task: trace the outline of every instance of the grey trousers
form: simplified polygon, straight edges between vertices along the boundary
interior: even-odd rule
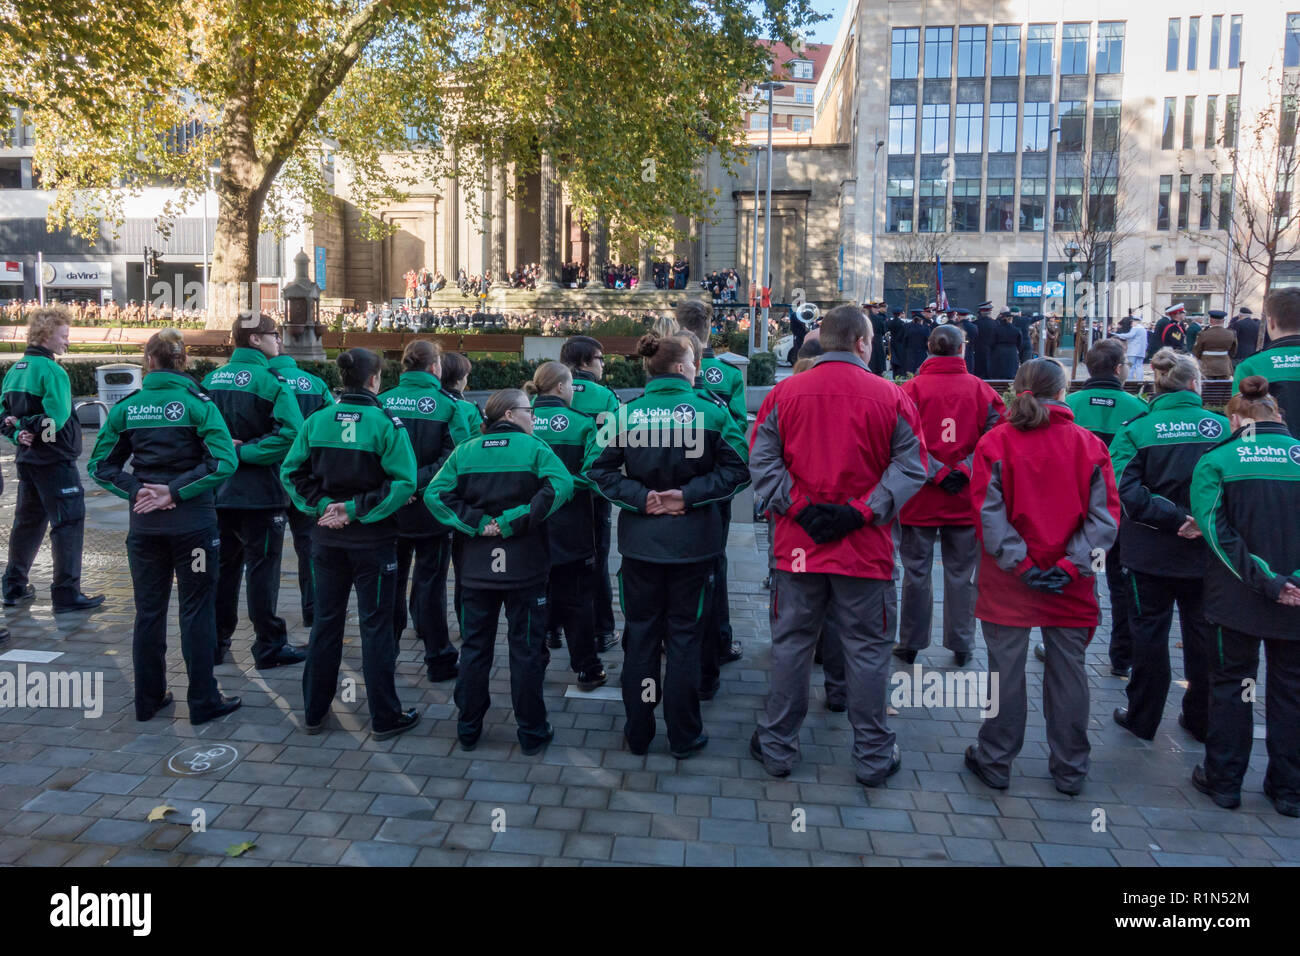
[[[1040,628],[1047,653],[1043,687],[1043,707],[1049,751],[1049,769],[1054,780],[1065,785],[1075,784],[1088,773],[1090,749],[1087,733],[1089,714],[1089,689],[1084,663],[1089,629],[1081,627],[1048,627]],[[982,621],[982,630],[989,657],[990,695],[993,677],[997,675],[996,715],[982,721],[975,757],[978,763],[999,781],[1009,782],[1012,762],[1023,746],[1027,711],[1025,668],[1031,628],[1003,626]]]
[[[772,660],[769,691],[764,712],[758,722],[758,735],[765,766],[770,770],[790,769],[799,753],[799,732],[808,708],[812,660],[819,635],[825,624],[828,636],[833,633],[842,651],[848,715],[854,734],[853,758],[858,778],[874,778],[888,770],[896,735],[887,727],[886,702],[892,641],[885,631],[885,594],[890,585],[887,581],[818,573],[794,573],[776,570],[771,612]]]
[[[972,579],[978,559],[978,548],[974,526],[951,526],[933,527],[902,525],[899,557],[903,567],[902,599],[898,641],[902,647],[917,650],[927,648],[931,642],[931,627],[934,598],[932,580],[935,537],[940,541],[944,588],[943,613],[943,647],[955,652],[972,652],[975,645],[975,626],[973,612],[975,589]]]

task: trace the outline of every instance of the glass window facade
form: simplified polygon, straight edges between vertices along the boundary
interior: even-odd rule
[[[954,142],[954,151],[958,153],[978,153],[982,151],[983,104],[978,103],[957,103],[956,108]]]
[[[1098,26],[1096,65],[1095,71],[1098,75],[1105,74],[1117,74],[1123,72],[1123,53],[1125,26],[1124,22],[1101,22]]]
[[[1198,228],[1202,230],[1209,230],[1212,224],[1213,210],[1212,206],[1213,188],[1213,174],[1201,174],[1200,181],[1200,202]]]
[[[1015,208],[1014,204],[1015,180],[1010,178],[991,179],[987,180],[987,198],[985,228],[986,232],[1012,232],[1015,227]]]
[[[1191,196],[1191,182],[1192,178],[1190,174],[1181,174],[1179,184],[1179,201],[1177,217],[1178,228],[1184,230],[1188,227]]]
[[[990,103],[989,136],[989,153],[1013,153],[1017,151],[1017,103],[998,103]]]
[[[1080,152],[1084,149],[1086,128],[1087,106],[1086,101],[1062,101],[1059,105],[1059,117],[1060,137],[1057,149],[1067,152]]]
[[[1168,24],[1166,71],[1178,71],[1181,34],[1181,18],[1170,18]]]
[[[952,218],[952,228],[954,232],[978,232],[980,228],[981,209],[980,178],[960,178],[953,180]]]
[[[1208,68],[1214,70],[1220,68],[1220,50],[1223,15],[1214,15],[1211,20],[1208,56]]]
[[[946,104],[923,104],[922,109],[921,144],[921,152],[929,154],[940,153],[946,154],[949,150],[948,142],[950,107]]]
[[[891,71],[890,75],[892,79],[915,79],[918,74],[919,50],[919,28],[896,28],[892,30],[891,53]]]
[[[925,177],[920,180],[919,189],[918,232],[947,232],[947,181],[942,178]]]
[[[1228,57],[1225,67],[1229,69],[1236,69],[1240,61],[1241,45],[1243,24],[1241,15],[1232,15],[1230,22],[1228,49]]]
[[[1165,97],[1164,102],[1162,124],[1162,143],[1161,148],[1166,150],[1173,149],[1174,145],[1175,129],[1176,97]]]
[[[1119,100],[1096,100],[1093,105],[1093,150],[1114,150],[1118,144],[1121,105]]]
[[[1197,67],[1197,59],[1199,40],[1200,16],[1189,17],[1188,24],[1187,61],[1186,68],[1194,71]]]
[[[984,77],[987,29],[983,26],[964,26],[959,28],[958,47],[958,77]]]
[[[1218,95],[1207,96],[1206,107],[1206,121],[1204,141],[1204,147],[1208,149],[1216,147],[1218,134],[1217,129]]]
[[[1223,230],[1229,230],[1231,222],[1231,213],[1233,186],[1233,177],[1229,174],[1221,176],[1219,194],[1219,220],[1218,229]]]
[[[1300,67],[1300,13],[1287,13],[1284,46],[1284,67]]]
[[[1192,149],[1194,145],[1194,133],[1196,96],[1186,96],[1184,103],[1182,149]]]
[[[1019,76],[1020,42],[1020,25],[1005,26],[993,26],[992,64],[991,69],[991,76]]]
[[[1054,229],[1079,230],[1083,225],[1083,179],[1076,177],[1058,177],[1055,182],[1056,193],[1054,205]]]
[[[1035,151],[1046,150],[1048,146],[1048,137],[1050,126],[1050,118],[1051,104],[1044,102],[1026,102],[1024,106],[1024,131],[1023,142],[1025,151]]]
[[[1044,227],[1044,220],[1046,208],[1046,178],[1021,179],[1020,221],[1020,231],[1042,231]]]
[[[1053,50],[1055,35],[1054,24],[1030,24],[1026,54],[1026,76],[1050,76],[1053,71]]]
[[[1116,222],[1116,208],[1117,180],[1112,177],[1093,177],[1089,184],[1089,222],[1094,230],[1114,230]]]
[[[1227,94],[1226,99],[1226,104],[1224,116],[1223,145],[1228,148],[1234,148],[1236,143],[1238,116],[1238,94]]]
[[[1170,207],[1172,188],[1172,175],[1164,175],[1160,177],[1157,211],[1157,230],[1166,230],[1170,229]]]
[[[1091,25],[1087,23],[1068,23],[1063,25],[1061,57],[1061,75],[1086,75],[1088,71],[1088,53]]]
[[[916,127],[916,105],[890,105],[888,150],[890,154],[911,154],[915,152]]]
[[[951,76],[953,31],[951,27],[927,27],[925,31],[925,46],[924,77],[929,78],[946,78]]]
[[[886,194],[887,198],[887,216],[886,231],[896,233],[909,233],[913,231],[914,178],[910,167],[905,171],[901,169],[894,169],[892,163],[889,172]]]

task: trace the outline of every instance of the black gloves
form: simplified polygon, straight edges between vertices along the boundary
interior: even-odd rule
[[[952,495],[957,495],[966,487],[969,482],[969,477],[964,473],[953,468],[938,484],[944,491]]]
[[[856,509],[849,505],[823,504],[814,504],[806,507],[797,516],[796,521],[817,544],[825,544],[842,538],[865,525],[865,517]]]
[[[1072,580],[1069,574],[1057,566],[1046,570],[1035,567],[1031,567],[1022,574],[1021,578],[1028,587],[1047,593],[1059,595]]]

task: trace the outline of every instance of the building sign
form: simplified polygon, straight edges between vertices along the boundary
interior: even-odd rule
[[[326,263],[327,251],[325,247],[319,246],[315,246],[315,282],[320,290],[324,290],[326,286]]]
[[[103,288],[112,286],[112,264],[108,262],[78,261],[56,262],[47,260],[43,262],[42,279],[44,286],[48,288]]]
[[[1041,281],[1025,281],[1013,281],[1010,298],[1019,299],[1041,299]],[[1058,281],[1049,281],[1047,285],[1048,297],[1062,298],[1065,293],[1064,284]]]
[[[1157,278],[1157,293],[1168,293],[1175,296],[1184,295],[1205,295],[1223,292],[1224,277],[1220,275],[1162,275]]]
[[[0,284],[22,284],[24,279],[24,270],[22,261],[8,260],[0,260]]]

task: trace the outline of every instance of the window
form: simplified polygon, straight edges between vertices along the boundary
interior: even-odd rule
[[[1082,101],[1064,101],[1059,104],[1059,126],[1061,131],[1058,149],[1063,151],[1082,152],[1084,145],[1087,105]]]
[[[1206,111],[1206,121],[1204,143],[1205,148],[1210,149],[1214,148],[1217,141],[1217,125],[1218,95],[1207,96]]]
[[[1219,69],[1219,58],[1223,15],[1213,15],[1211,23],[1208,62],[1209,69],[1215,70]]]
[[[991,103],[989,125],[989,153],[1014,153],[1017,149],[1017,103]]]
[[[991,76],[1019,76],[1020,28],[1017,24],[1013,26],[994,26],[993,31],[992,62]]]
[[[1157,230],[1168,230],[1170,226],[1170,212],[1169,205],[1171,200],[1172,184],[1172,175],[1164,175],[1160,177],[1157,213]]]
[[[1227,148],[1234,148],[1236,143],[1238,116],[1238,95],[1229,93],[1226,97],[1226,105],[1224,117],[1223,145]]]
[[[915,152],[916,120],[916,105],[891,105],[890,110],[888,150],[890,154],[910,154]]]
[[[1054,207],[1054,229],[1078,230],[1083,226],[1082,214],[1083,178],[1069,177],[1061,177],[1056,180],[1056,193]]]
[[[918,74],[919,38],[919,28],[896,28],[892,30],[891,55],[891,79],[915,79]]]
[[[1047,150],[1048,146],[1051,104],[1042,102],[1026,102],[1024,108],[1024,150],[1029,151]]]
[[[913,229],[913,196],[914,184],[912,173],[890,170],[887,188],[887,219],[886,232],[911,233]]]
[[[1007,177],[1002,179],[989,179],[986,185],[988,189],[985,224],[985,231],[990,232],[1011,232],[1014,228],[1014,202],[1015,180]]]
[[[1230,27],[1228,49],[1228,58],[1225,66],[1230,69],[1235,69],[1239,66],[1242,34],[1242,15],[1232,15],[1230,22]]]
[[[794,94],[794,98],[796,103],[812,104],[814,101],[814,93],[813,89],[805,87],[796,87]]]
[[[1183,149],[1193,149],[1194,133],[1195,108],[1196,96],[1186,96],[1184,103],[1184,111],[1182,145]]]
[[[928,154],[948,152],[949,108],[948,104],[924,104],[922,108],[921,151]]]
[[[1093,150],[1113,150],[1117,148],[1119,135],[1120,107],[1120,100],[1098,100],[1094,102],[1093,117]]]
[[[1026,76],[1051,75],[1053,71],[1052,59],[1054,40],[1054,24],[1030,24],[1029,29],[1026,56]]]
[[[1287,13],[1284,53],[1284,67],[1300,67],[1300,13]]]
[[[1292,194],[1294,187],[1294,174],[1289,171],[1284,173],[1279,169],[1277,188],[1275,192],[1274,211],[1274,229],[1279,231],[1287,228],[1290,218],[1290,210]]]
[[[1103,22],[1098,25],[1096,74],[1117,74],[1123,71],[1123,50],[1125,26],[1124,22]]]
[[[1162,149],[1168,150],[1173,148],[1174,140],[1174,131],[1176,104],[1176,97],[1165,97],[1164,104],[1162,130]]]
[[[1177,259],[1175,262],[1175,275],[1182,276],[1186,275],[1187,259]]]
[[[794,60],[791,65],[791,74],[794,79],[812,79],[814,65],[812,61],[804,60]]]
[[[1191,191],[1191,174],[1181,174],[1179,188],[1179,205],[1177,217],[1178,229],[1183,230],[1188,228]]]
[[[1117,182],[1115,178],[1093,177],[1089,187],[1089,208],[1088,212],[1090,227],[1094,232],[1114,230],[1116,219],[1115,215],[1116,207]]]
[[[791,130],[798,132],[810,131],[813,127],[813,121],[812,117],[800,116],[793,116],[791,119]]]
[[[983,104],[957,103],[956,108],[954,150],[958,153],[978,153],[982,151]]]
[[[1280,125],[1278,133],[1279,145],[1283,147],[1291,147],[1296,144],[1297,122],[1298,107],[1300,107],[1300,96],[1293,93],[1283,95]]]
[[[1212,225],[1213,174],[1202,174],[1200,178],[1200,204],[1198,228],[1202,230],[1209,230]]]
[[[1208,275],[1209,259],[1200,259],[1197,263],[1197,275],[1203,276]]]
[[[958,51],[958,77],[984,77],[985,53],[987,31],[985,26],[964,26],[959,28]]]
[[[1188,21],[1187,70],[1196,70],[1197,56],[1199,38],[1200,16],[1191,16]]]
[[[1166,71],[1177,71],[1178,69],[1181,28],[1181,18],[1171,18],[1168,22],[1167,57]]]
[[[1220,180],[1219,199],[1219,220],[1218,229],[1223,230],[1228,230],[1231,224],[1232,210],[1233,179],[1231,175],[1223,175]]]
[[[947,180],[943,178],[927,178],[920,179],[918,223],[918,231],[932,233],[947,231]]]
[[[1088,71],[1088,49],[1090,34],[1090,23],[1067,24],[1063,25],[1061,59],[1061,75],[1086,75]]]
[[[962,178],[953,180],[953,217],[952,228],[954,232],[978,232],[980,228],[980,178]]]
[[[751,129],[758,130],[766,130],[768,127],[768,115],[755,113],[751,115]]]
[[[1020,231],[1042,231],[1044,226],[1046,191],[1046,179],[1022,179],[1021,184],[1020,219]]]
[[[925,55],[924,76],[928,78],[946,78],[951,76],[952,50],[952,27],[927,27],[925,33]]]

